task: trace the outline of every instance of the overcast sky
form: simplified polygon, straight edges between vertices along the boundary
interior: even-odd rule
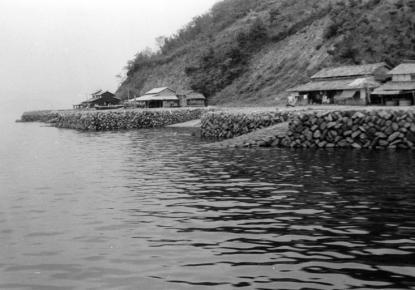
[[[122,72],[125,65],[140,50],[150,47],[155,47],[155,38],[159,36],[168,36],[175,32],[196,16],[205,13],[218,0],[41,0],[0,0],[0,97],[3,101],[0,107],[4,109],[24,110],[46,108],[65,108],[84,99],[88,93],[100,88],[114,91],[120,82],[115,76]]]

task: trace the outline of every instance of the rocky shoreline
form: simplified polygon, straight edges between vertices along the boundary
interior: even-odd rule
[[[307,108],[286,109],[230,109],[225,108],[165,109],[94,111],[43,111],[27,112],[23,114],[21,121],[26,122],[40,121],[49,123],[56,127],[95,131],[132,129],[151,128],[157,128],[185,122],[201,118],[200,133],[203,138],[210,138],[216,141],[227,139],[224,141],[214,142],[206,146],[221,147],[271,147],[306,148],[343,148],[366,149],[415,149],[415,107],[402,108],[368,107],[325,107]]]
[[[303,148],[343,148],[366,149],[415,149],[415,109],[411,108],[403,109],[392,109],[380,108],[346,109],[342,108],[319,111],[299,111],[290,113],[288,122],[256,131],[246,135],[214,144],[215,147],[268,147]]]

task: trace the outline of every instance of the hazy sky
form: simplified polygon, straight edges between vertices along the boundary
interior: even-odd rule
[[[119,81],[115,76],[122,72],[128,60],[133,58],[136,52],[145,48],[155,46],[155,38],[162,35],[167,36],[175,32],[196,16],[206,12],[218,0],[40,0],[0,0],[0,97],[3,101],[0,107],[4,110],[20,110],[68,107],[84,99],[88,93],[100,88],[113,91],[117,88]]]

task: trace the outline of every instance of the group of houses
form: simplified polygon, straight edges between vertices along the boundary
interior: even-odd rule
[[[302,84],[289,89],[288,105],[326,104],[353,105],[369,105],[404,106],[415,105],[415,61],[406,61],[393,69],[385,63],[380,63],[344,66],[332,68],[325,68],[313,75],[308,83]],[[185,91],[176,91],[167,87],[153,88],[141,96],[126,100],[124,103],[111,92],[100,90],[92,94],[90,99],[74,106],[75,109],[85,109],[94,108],[99,109],[125,107],[156,108],[195,107],[207,106],[205,95],[191,90]]]
[[[142,96],[129,99],[123,102],[112,93],[107,91],[100,90],[91,94],[91,97],[87,100],[79,104],[74,105],[74,109],[108,109],[124,107],[156,108],[192,107],[199,107],[206,106],[206,99],[204,95],[191,90],[177,92],[167,87],[163,87],[159,88],[155,88],[147,92]]]
[[[323,69],[312,76],[309,82],[292,88],[287,91],[291,93],[289,97],[289,105],[328,104],[359,105],[369,105],[373,104],[391,106],[406,106],[415,104],[415,61],[406,61],[392,69],[385,63],[380,63],[337,67]]]

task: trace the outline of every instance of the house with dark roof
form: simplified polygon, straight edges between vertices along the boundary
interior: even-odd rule
[[[312,76],[310,82],[292,88],[287,91],[292,93],[299,100],[306,104],[319,104],[323,103],[340,104],[349,104],[362,105],[370,102],[370,92],[381,85],[388,77],[388,73],[390,69],[385,63],[374,63],[376,64],[354,65],[344,66],[332,68],[327,68],[323,69]]]
[[[387,105],[399,105],[403,106],[408,105],[415,105],[415,61],[406,61],[393,69],[388,73],[392,76],[392,80],[384,84],[378,88],[373,91],[373,98],[378,100],[378,102]]]
[[[79,109],[94,108],[100,106],[106,106],[119,105],[121,101],[120,99],[116,98],[114,94],[108,91],[104,91],[100,90],[91,94],[91,98],[79,104],[75,105],[74,104],[74,109]]]

